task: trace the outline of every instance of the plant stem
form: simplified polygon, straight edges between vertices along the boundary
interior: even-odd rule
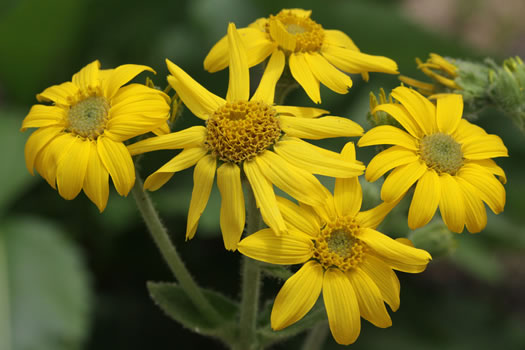
[[[261,282],[261,272],[258,263],[250,258],[243,256],[242,275],[242,290],[240,316],[240,336],[239,341],[233,349],[241,349],[245,350],[257,348],[256,341],[256,325],[258,309],[259,297]],[[253,193],[249,183],[245,178],[243,182],[245,189],[247,220],[246,230],[249,235],[260,229],[262,223],[262,219],[259,211],[257,207]]]
[[[322,348],[329,330],[328,326],[326,322],[320,322],[310,330],[303,344],[302,350],[321,350]]]
[[[8,350],[12,349],[11,336],[11,317],[9,288],[8,269],[7,242],[7,232],[3,230],[0,234],[0,348],[3,349]]]
[[[200,288],[187,269],[185,265],[170,239],[166,229],[161,222],[160,218],[148,194],[143,189],[143,183],[137,171],[135,184],[132,191],[136,204],[145,222],[149,232],[166,263],[182,288],[202,314],[214,322],[221,322],[222,318],[217,311],[203,294]]]

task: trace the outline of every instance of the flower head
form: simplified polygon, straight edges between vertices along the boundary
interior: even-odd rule
[[[284,54],[288,61],[291,74],[315,103],[321,103],[320,90],[320,82],[336,93],[345,94],[352,85],[352,81],[346,73],[361,73],[364,79],[368,81],[368,72],[380,72],[392,74],[397,74],[397,64],[392,60],[386,57],[370,55],[362,53],[348,36],[339,30],[327,30],[310,18],[311,11],[299,9],[283,9],[276,15],[272,15],[268,18],[260,18],[246,28],[241,28],[239,32],[247,51],[247,62],[249,67],[255,66],[270,56]],[[212,73],[226,68],[229,64],[228,53],[228,42],[225,36],[212,48],[204,62],[204,68]],[[282,71],[286,61],[280,60],[278,69]]]
[[[73,76],[72,81],[49,87],[36,96],[40,102],[52,102],[52,105],[35,104],[22,123],[22,132],[28,128],[38,128],[29,138],[25,147],[26,166],[32,174],[34,168],[42,175],[53,188],[57,187],[60,195],[66,199],[74,199],[82,189],[102,212],[106,206],[109,193],[109,174],[119,195],[127,195],[134,183],[135,175],[132,159],[123,142],[133,137],[153,131],[160,133],[168,133],[166,121],[169,115],[169,106],[164,93],[140,84],[122,86],[144,70],[153,71],[150,67],[138,65],[122,65],[115,69],[101,70],[99,61],[93,61]]]
[[[364,167],[359,161],[345,162],[338,153],[325,150],[304,142],[300,138],[319,139],[338,136],[356,136],[362,134],[362,128],[351,120],[334,116],[318,117],[328,112],[319,109],[273,105],[275,85],[283,69],[284,53],[276,52],[270,60],[263,78],[253,96],[249,97],[249,72],[246,52],[234,25],[230,24],[228,31],[229,52],[231,61],[229,85],[226,99],[216,96],[197,83],[179,67],[167,60],[168,68],[172,75],[167,78],[169,82],[186,105],[195,115],[206,122],[206,126],[195,126],[179,132],[143,140],[128,147],[132,155],[162,149],[184,149],[179,154],[147,178],[144,185],[146,189],[156,190],[166,183],[174,173],[195,165],[193,191],[189,210],[186,236],[189,240],[194,236],[200,216],[205,209],[217,169],[217,182],[222,199],[220,221],[225,247],[234,251],[241,236],[245,222],[244,198],[241,183],[242,172],[250,185],[263,218],[279,234],[287,230],[278,207],[273,189],[274,184],[294,197],[312,205],[320,204],[327,194],[313,173],[330,176],[351,177],[357,176],[364,171]]]
[[[322,292],[331,331],[336,341],[341,344],[353,344],[360,332],[360,316],[379,327],[388,327],[392,324],[384,303],[385,301],[394,312],[399,308],[399,281],[392,269],[413,273],[423,272],[431,258],[427,252],[393,239],[375,230],[397,202],[383,203],[372,209],[360,212],[363,192],[356,177],[347,179],[336,179],[334,195],[329,195],[323,205],[315,208],[303,205],[299,206],[284,198],[278,198],[278,204],[288,228],[288,234],[277,236],[269,229],[264,229],[246,237],[237,246],[241,253],[255,259],[274,264],[304,264],[293,276],[287,280],[275,299],[271,316],[271,325],[274,330],[280,330],[298,321],[311,309]],[[348,143],[342,151],[342,156],[349,161],[355,160],[355,151],[352,143]]]
[[[365,176],[368,181],[374,181],[390,170],[394,169],[387,177],[381,189],[381,198],[386,202],[396,201],[403,197],[412,185],[417,183],[409,211],[408,226],[413,229],[423,226],[431,220],[438,206],[442,217],[448,228],[454,232],[462,232],[465,225],[469,232],[479,232],[485,227],[487,218],[483,202],[487,203],[493,212],[498,213],[502,211],[505,203],[505,191],[501,183],[506,183],[505,173],[491,158],[508,156],[507,150],[499,136],[488,134],[481,128],[462,118],[463,102],[461,95],[451,94],[443,94],[438,97],[436,106],[416,91],[403,87],[398,87],[392,91],[392,97],[400,103],[379,104],[374,111],[384,111],[391,115],[405,130],[387,125],[378,126],[367,132],[358,142],[358,146],[381,145],[394,145],[375,156],[368,165]],[[494,175],[501,177],[500,183]]]

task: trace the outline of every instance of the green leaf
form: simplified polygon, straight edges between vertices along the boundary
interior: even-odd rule
[[[217,324],[207,319],[199,311],[188,297],[185,291],[175,283],[159,282],[148,282],[147,287],[153,300],[167,315],[181,324],[185,327],[197,333],[217,337],[223,339],[227,338],[226,331],[227,322],[233,324],[237,321],[238,309],[238,304],[220,293],[210,290],[202,289],[205,296],[215,308],[222,317],[224,321]]]
[[[0,157],[4,165],[0,169],[0,216],[6,210],[10,203],[35,181],[37,177],[32,177],[26,168],[24,158],[24,145],[31,132],[22,133],[19,131],[22,119],[28,111],[0,109]]]
[[[75,246],[68,241],[60,228],[46,220],[28,216],[12,218],[0,225],[0,350],[72,350],[81,349],[89,327],[90,291],[85,267]]]

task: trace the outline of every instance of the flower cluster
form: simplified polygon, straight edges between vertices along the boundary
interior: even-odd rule
[[[484,202],[495,213],[502,213],[505,202],[505,173],[491,158],[508,156],[507,150],[498,136],[490,134],[463,118],[463,97],[458,94],[439,94],[430,99],[405,86],[394,88],[388,100],[383,96],[379,104],[374,100],[372,114],[385,113],[393,123],[374,127],[365,133],[361,126],[348,118],[333,116],[323,109],[276,104],[275,87],[286,69],[314,103],[321,103],[320,83],[337,93],[345,94],[353,84],[349,74],[359,74],[368,81],[370,72],[397,74],[397,64],[389,58],[362,53],[350,38],[340,31],[325,29],[311,18],[311,11],[287,9],[237,30],[231,22],[225,37],[218,41],[204,61],[204,67],[212,73],[229,67],[229,85],[224,99],[207,90],[173,62],[166,60],[169,73],[168,82],[183,103],[203,124],[171,133],[167,123],[170,113],[170,97],[157,89],[135,83],[124,85],[148,67],[126,64],[115,69],[101,70],[98,60],[88,65],[68,82],[48,88],[36,97],[39,101],[51,103],[34,105],[22,123],[22,129],[38,128],[28,139],[25,150],[27,167],[32,174],[35,168],[64,199],[74,199],[81,190],[103,211],[108,199],[110,175],[118,194],[126,196],[136,180],[132,156],[160,150],[181,150],[145,180],[144,189],[157,191],[178,172],[194,166],[194,183],[187,220],[186,238],[191,239],[196,234],[200,218],[207,204],[215,178],[221,195],[220,226],[225,248],[268,263],[284,265],[303,264],[286,282],[275,299],[271,316],[271,327],[280,330],[300,320],[314,305],[322,293],[330,328],[334,339],[341,344],[353,344],[360,332],[360,316],[379,327],[387,327],[392,324],[384,302],[395,312],[399,306],[399,281],[393,270],[414,273],[423,272],[431,258],[428,252],[414,247],[408,239],[394,239],[376,230],[387,214],[415,187],[407,219],[409,228],[416,229],[430,222],[438,208],[445,224],[452,232],[480,232],[488,222]],[[388,145],[366,166],[357,159],[353,142],[348,142],[339,154],[304,141],[334,137],[360,137],[357,146]],[[419,62],[421,69],[438,82],[455,89],[456,67],[436,54],[427,63]],[[388,173],[381,188],[381,203],[372,209],[361,211],[363,195],[358,177],[363,174],[368,181],[374,182]],[[267,228],[245,233],[245,191],[251,191]],[[250,94],[250,66],[265,63],[264,72],[254,92]],[[322,185],[316,174],[336,178],[333,194]],[[434,86],[405,78],[407,82],[429,93],[435,92]],[[275,195],[274,186],[286,193],[297,202]],[[142,137],[131,144],[124,143],[137,136]]]

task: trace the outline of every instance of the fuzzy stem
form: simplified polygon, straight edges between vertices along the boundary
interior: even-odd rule
[[[135,184],[132,190],[133,197],[140,212],[153,239],[163,258],[180,285],[194,304],[204,316],[214,322],[221,322],[222,318],[217,311],[203,294],[201,289],[191,275],[171,241],[167,231],[162,223],[158,214],[148,194],[143,189],[143,182],[137,172]]]
[[[258,309],[259,298],[261,282],[261,272],[258,263],[250,258],[243,256],[242,275],[242,290],[240,316],[240,336],[238,344],[233,349],[241,349],[245,350],[257,348],[256,341],[256,324]],[[246,178],[243,182],[245,189],[247,217],[246,233],[252,234],[261,228],[262,220],[259,210],[257,208],[253,192]]]

